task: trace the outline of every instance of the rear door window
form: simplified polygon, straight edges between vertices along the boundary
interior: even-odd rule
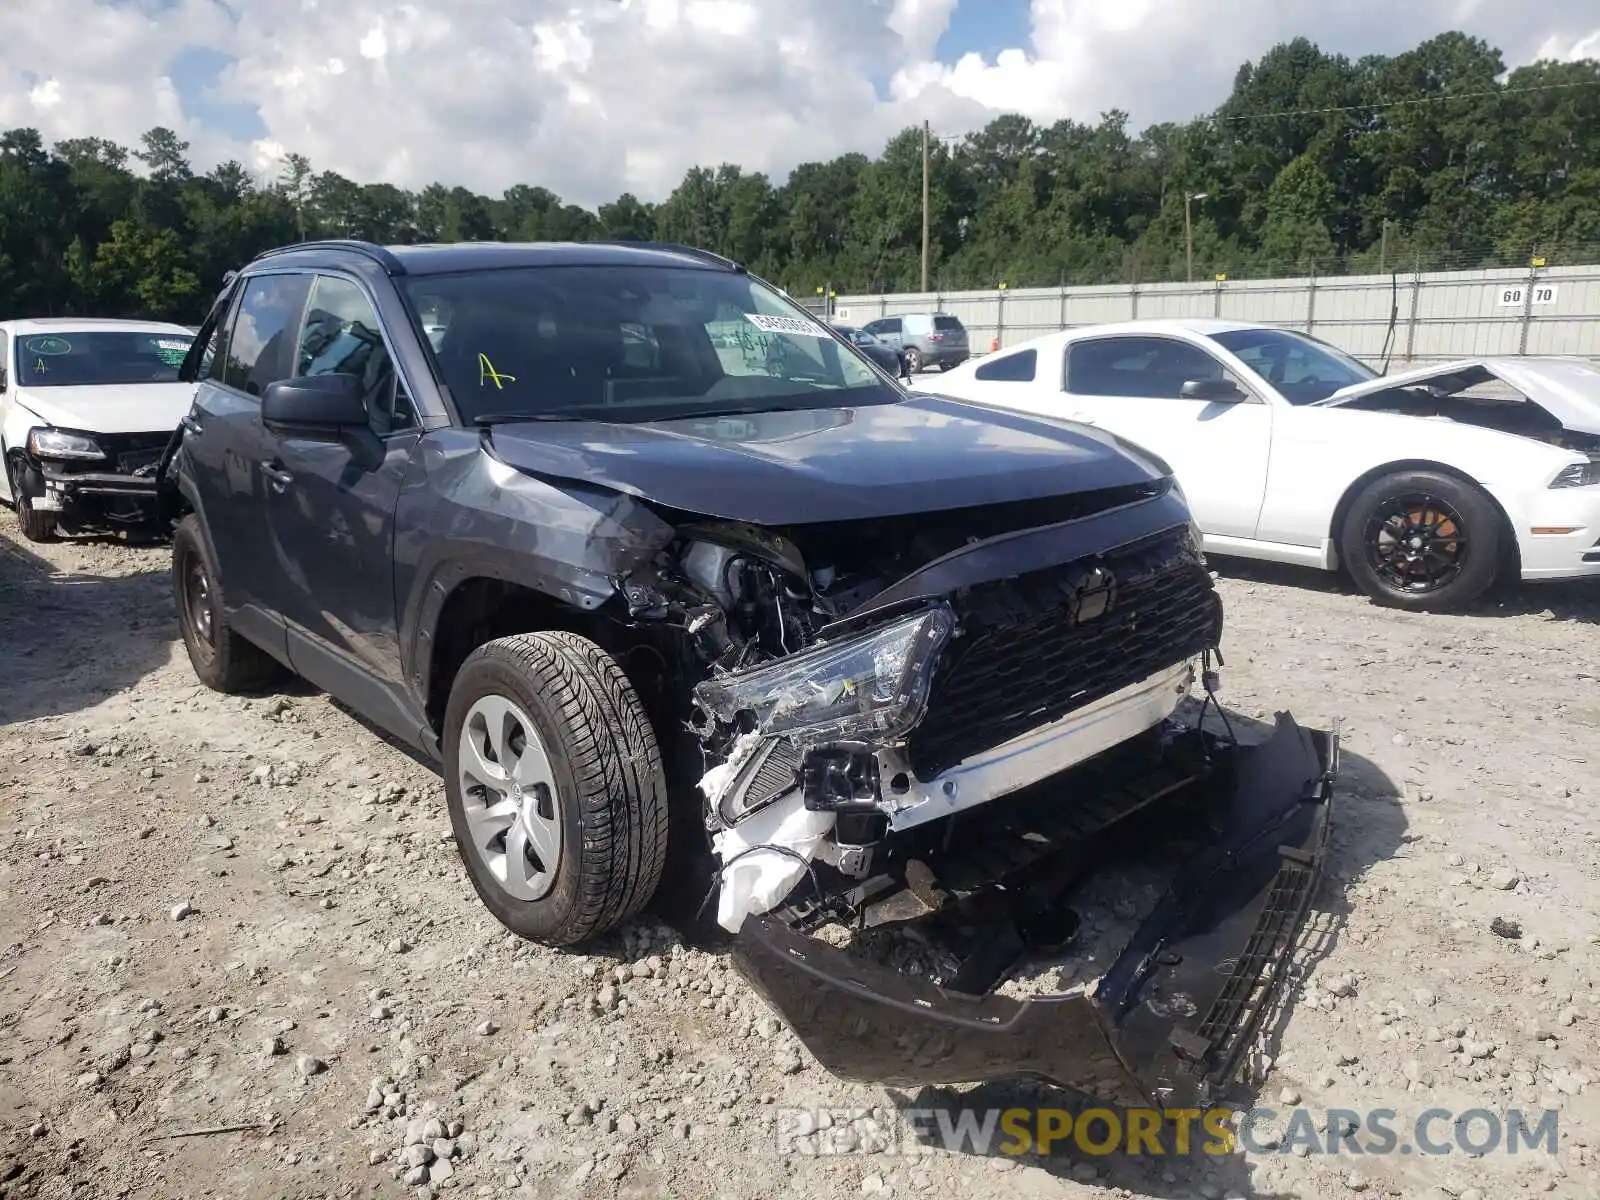
[[[975,369],[975,378],[982,381],[1031,382],[1036,378],[1037,362],[1037,350],[1031,349],[989,358]]]
[[[312,279],[306,274],[273,274],[247,279],[233,320],[228,343],[224,383],[253,396],[260,396],[269,384],[294,374],[301,321]]]

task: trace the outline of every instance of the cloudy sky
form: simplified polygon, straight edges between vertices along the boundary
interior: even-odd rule
[[[1489,38],[1513,65],[1542,57],[1600,57],[1600,5],[1588,0],[968,0],[230,0],[0,0],[0,127],[35,126],[49,139],[98,134],[130,144],[155,123],[178,129],[202,169],[231,156],[264,173],[287,148],[364,183],[383,180],[414,187],[437,179],[495,193],[515,182],[537,183],[591,206],[629,189],[649,200],[665,196],[689,165],[729,161],[780,176],[795,163],[852,150],[876,152],[894,131],[927,118],[941,134],[961,133],[1008,109],[1046,120],[1126,108],[1138,124],[1193,116],[1223,99],[1238,64],[1297,34],[1348,55],[1399,51],[1448,28]]]

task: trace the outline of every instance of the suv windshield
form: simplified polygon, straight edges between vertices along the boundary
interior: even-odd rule
[[[623,421],[890,402],[900,397],[858,354],[800,308],[750,275],[674,267],[573,266],[493,270],[408,278],[401,281],[464,421],[559,418]]]
[[[1338,390],[1376,378],[1376,373],[1358,360],[1316,339],[1289,330],[1250,328],[1211,334],[1211,338],[1231,352],[1293,405],[1302,405],[1324,400]]]
[[[20,386],[31,388],[54,386],[109,385],[177,382],[181,365],[194,338],[185,333],[110,331],[83,332],[66,331],[59,333],[23,335],[15,339],[15,378]]]

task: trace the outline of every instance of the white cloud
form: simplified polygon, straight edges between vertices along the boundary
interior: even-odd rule
[[[956,7],[957,0],[896,0],[888,21],[889,28],[901,37],[908,57],[914,60],[930,60],[934,54],[938,41],[949,27],[950,18]]]
[[[54,78],[50,78],[39,83],[28,91],[28,100],[37,110],[48,110],[60,104],[62,100],[62,91],[60,81]]]
[[[1570,35],[1558,35],[1548,38],[1542,43],[1538,52],[1538,57],[1562,61],[1573,61],[1592,58],[1600,58],[1600,27],[1587,34],[1575,38]]]
[[[1067,115],[1090,120],[1113,107],[1129,111],[1139,125],[1160,120],[1182,120],[1212,108],[1226,95],[1238,66],[1280,42],[1304,35],[1328,50],[1356,57],[1375,52],[1396,53],[1450,28],[1483,37],[1501,49],[1511,65],[1543,57],[1575,58],[1599,53],[1600,29],[1582,39],[1581,32],[1594,20],[1592,0],[1532,0],[1517,9],[1476,0],[1424,0],[1398,5],[1392,0],[1346,0],[1334,5],[1308,0],[1192,0],[1031,0],[1032,46],[1004,52],[988,63],[973,54],[951,64],[915,63],[895,76],[895,93],[909,99],[937,87],[993,108],[1012,108],[1044,121]]]
[[[936,52],[956,5],[999,5],[1009,0],[454,0],[448,5],[413,0],[177,0],[175,4],[51,0],[48,22],[20,3],[0,4],[0,127],[34,125],[51,139],[95,133],[133,146],[144,128],[165,123],[191,142],[198,167],[231,156],[268,172],[291,150],[352,178],[416,187],[436,179],[495,193],[518,181],[541,185],[590,205],[629,189],[649,199],[666,195],[690,165],[731,162],[780,176],[796,163],[854,150],[874,153],[899,129],[929,119],[943,134],[972,129],[1000,111],[1091,120],[1113,106],[1130,110],[1136,123],[1184,118],[1217,105],[1240,63],[1299,33],[1348,55],[1401,50],[1446,28],[1460,27],[1502,46],[1510,62],[1600,54],[1592,0],[1528,0],[1521,7],[1478,0],[1343,0],[1030,0],[1030,39],[993,57],[937,61]],[[172,79],[179,56],[194,45],[237,59],[220,75],[215,100],[256,107],[266,130],[245,135],[187,119]]]

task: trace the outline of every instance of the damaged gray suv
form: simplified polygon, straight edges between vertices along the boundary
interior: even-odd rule
[[[196,395],[161,464],[161,496],[174,530],[173,581],[183,637],[198,677],[223,692],[260,688],[293,671],[440,764],[459,853],[483,902],[509,930],[552,946],[593,940],[659,897],[714,911],[742,969],[825,1065],[842,1075],[906,1085],[1028,1075],[1129,1103],[1199,1096],[1225,1082],[1282,973],[1321,863],[1335,743],[1287,718],[1251,746],[1185,716],[1192,687],[1211,703],[1223,617],[1184,499],[1163,462],[1098,430],[907,392],[839,335],[735,263],[687,248],[644,244],[415,246],[326,241],[265,253],[227,281],[182,368]],[[1075,888],[1157,846],[1172,867],[1167,888],[1093,992],[1019,1000],[997,990],[1021,960],[1073,942]],[[900,972],[850,941],[854,933],[903,925],[949,949],[951,971]]]

